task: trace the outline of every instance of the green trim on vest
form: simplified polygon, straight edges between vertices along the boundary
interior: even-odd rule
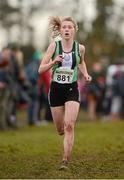
[[[59,41],[55,41],[56,45],[54,53],[52,57],[52,62],[56,57],[57,55],[58,57],[59,53]],[[53,73],[52,71],[52,79],[53,81],[53,76],[55,71],[58,67],[58,64],[55,64],[52,69]]]
[[[79,45],[76,41],[75,44],[75,51],[76,61],[76,65],[74,69],[74,73],[73,82],[77,81],[77,80],[78,76],[77,78],[78,74],[78,66],[80,62],[79,51]]]
[[[75,51],[74,49],[75,54],[76,64],[74,68],[74,74],[72,82],[76,82],[78,77],[78,66],[80,62],[79,51],[79,43],[74,41],[75,45]],[[61,45],[61,41],[56,41],[55,44],[56,42],[56,46],[55,51],[52,57],[52,62],[56,57],[57,56],[62,54],[62,48],[60,47]],[[53,77],[54,73],[59,66],[59,64],[56,64],[54,65],[52,71],[53,69],[52,76],[52,80],[53,82]],[[74,44],[73,45],[74,47]]]

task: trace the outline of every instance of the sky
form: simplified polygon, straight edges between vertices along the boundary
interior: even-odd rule
[[[35,29],[35,44],[38,48],[39,47],[41,46],[41,50],[42,48],[41,42],[36,40],[41,38],[43,43],[45,41],[47,36],[48,36],[48,20],[50,16],[54,16],[55,15],[60,16],[60,18],[71,16],[71,12],[75,5],[76,4],[71,3],[72,1],[73,0],[68,0],[68,2],[69,6],[65,6],[67,5],[63,2],[66,0],[57,0],[56,3],[56,9],[58,6],[59,11],[55,10],[50,10],[44,13],[45,14],[41,16],[40,14],[36,15],[33,20]],[[73,18],[77,20],[83,18],[81,19],[86,19],[85,24],[86,28],[88,29],[92,28],[90,26],[90,22],[94,19],[96,14],[95,13],[95,0],[79,0],[79,4],[80,4],[78,8],[73,16]],[[61,4],[64,4],[64,8],[61,8]],[[83,8],[83,13],[82,10],[82,6]]]
[[[60,8],[60,4],[64,2],[62,1],[66,1],[64,0],[56,0],[56,6],[58,6],[59,12],[55,10],[49,11],[48,11],[41,16],[42,15],[36,15],[33,20],[34,24],[34,27],[36,27],[35,32],[35,46],[37,47],[41,47],[41,50],[43,47],[41,46],[43,45],[45,40],[48,35],[48,20],[50,16],[57,15],[62,15],[59,17],[65,17],[70,16],[71,12],[71,8],[74,8],[72,7],[76,5],[71,3],[71,0],[67,0],[69,4],[71,4],[71,6],[69,6],[70,10],[69,11],[68,6],[64,5],[66,6],[64,8]],[[86,30],[86,31],[90,31],[91,29],[91,23],[95,18],[96,17],[95,0],[79,0],[79,5],[77,10],[76,8],[76,11],[73,17],[77,20],[83,19]],[[121,6],[124,5],[124,0],[114,0],[115,5],[115,12],[113,16],[113,21],[109,22],[109,26],[113,27],[113,29],[115,29],[117,28],[116,23],[118,19],[118,14],[119,16]],[[124,23],[123,23],[120,28],[119,30],[123,37],[124,37]],[[37,39],[41,39],[43,43],[41,45],[41,42],[39,41],[37,41]]]
[[[58,15],[58,16],[62,17],[69,16],[71,15],[71,11],[75,5],[75,4],[72,3],[72,0],[56,0],[52,10],[47,10],[46,12],[39,14],[38,13],[36,14],[27,21],[30,21],[32,25],[32,21],[33,22],[33,26],[35,30],[34,43],[35,46],[42,49],[45,41],[48,36],[48,20],[50,16]],[[75,13],[74,18],[78,19],[82,18],[81,16],[80,18],[80,14],[82,14],[83,18],[83,19],[87,19],[86,28],[90,28],[90,23],[95,16],[95,3],[94,5],[95,0],[86,0],[88,1],[83,0],[79,0],[80,5],[79,6]],[[12,28],[11,33],[10,41],[14,40],[15,42],[18,38],[19,31],[17,26],[13,26],[13,30]],[[2,36],[0,36],[0,46],[1,46],[7,42],[7,38],[6,40],[7,35],[5,30],[0,27],[0,34],[1,32]],[[31,2],[30,0],[25,0],[23,4],[24,8],[26,10],[24,13],[29,10],[29,5]],[[16,7],[18,2],[17,0],[9,0],[9,3],[14,7]],[[31,1],[35,4],[34,5],[41,1],[39,0],[34,0],[36,1]],[[25,34],[22,35],[25,36],[25,43],[27,38]],[[68,1],[69,6],[66,6],[66,2]],[[82,10],[82,6],[83,8],[83,13]],[[50,2],[51,4],[52,0]],[[16,33],[16,37],[15,35]]]
[[[45,41],[48,37],[48,19],[50,16],[57,15],[61,15],[61,17],[70,16],[71,12],[71,10],[75,4],[71,3],[73,1],[69,0],[56,0],[54,5],[55,5],[56,8],[55,9],[53,5],[53,10],[50,10],[44,11],[44,13],[41,12],[41,14],[36,14],[32,19],[32,17],[27,21],[33,22],[33,26],[35,30],[34,41],[34,43],[35,47],[43,49],[43,48]],[[91,24],[92,20],[96,17],[95,2],[95,0],[79,0],[79,5],[77,9],[76,7],[74,14],[74,18],[78,19],[82,19],[84,22],[85,27],[87,31],[91,29]],[[117,27],[112,25],[115,24],[116,24],[117,18],[119,14],[120,10],[120,7],[124,4],[124,0],[114,0],[116,5],[115,8],[115,12],[113,20],[108,25],[112,27],[115,28]],[[18,26],[14,26],[11,32],[11,36],[10,38],[11,42],[12,40],[16,41],[18,38],[20,32],[19,31],[17,27]],[[2,36],[0,36],[0,47],[2,47],[7,41],[6,37],[7,37],[5,30],[0,27],[0,34],[1,32]],[[29,9],[29,5],[32,1],[34,3],[34,7],[39,1],[40,3],[40,0],[35,0],[33,1],[29,0],[25,0],[23,4],[25,10],[26,8],[25,14]],[[10,4],[14,7],[16,7],[18,1],[16,0],[9,0]],[[120,28],[120,33],[124,35],[124,24],[122,24]],[[25,36],[25,43],[27,39],[27,35],[26,34],[22,35]],[[66,2],[68,1],[69,6],[66,6]],[[49,2],[51,3],[53,1],[52,0]]]

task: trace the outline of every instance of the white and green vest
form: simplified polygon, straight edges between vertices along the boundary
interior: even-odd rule
[[[72,50],[71,52],[64,52],[62,49],[61,41],[56,41],[56,46],[55,51],[52,57],[52,61],[53,60],[57,57],[55,56],[62,55],[63,57],[63,61],[59,63],[54,65],[53,68],[52,77],[52,81],[57,82],[63,84],[67,83],[68,84],[72,83],[77,81],[78,71],[78,64],[80,63],[79,50],[79,45],[78,43],[74,41],[73,45]]]

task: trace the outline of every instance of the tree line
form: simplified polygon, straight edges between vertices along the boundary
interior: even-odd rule
[[[78,41],[85,44],[86,48],[86,57],[89,65],[96,61],[100,59],[104,59],[112,63],[123,61],[124,57],[123,51],[124,47],[124,38],[121,32],[123,25],[123,21],[124,17],[123,13],[124,7],[122,4],[118,13],[116,16],[116,5],[114,0],[95,0],[96,17],[94,19],[91,23],[91,30],[86,32],[85,25],[87,20],[83,18],[81,13],[78,12],[78,7],[81,6],[81,2],[86,0],[68,0],[68,2],[71,5],[69,10],[70,16],[77,17],[76,14],[81,17],[76,19],[78,23],[79,29],[77,36]],[[56,11],[59,15],[68,11],[68,9],[66,6],[67,3],[66,0],[62,0],[58,2],[54,0],[51,1],[47,0],[39,0],[35,1],[31,0],[16,0],[16,4],[13,5],[11,0],[0,0],[0,27],[4,28],[6,32],[7,36],[8,42],[11,41],[10,33],[13,27],[17,28],[19,33],[18,32],[17,40],[21,45],[26,47],[30,45],[34,46],[33,45],[34,41],[34,27],[30,19],[38,13],[42,15],[48,12],[55,13]],[[45,47],[47,46],[48,41],[46,41]],[[30,53],[30,50],[27,52]],[[83,12],[83,6],[82,9]]]

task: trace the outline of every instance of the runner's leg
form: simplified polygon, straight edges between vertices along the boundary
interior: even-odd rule
[[[53,121],[55,125],[59,135],[63,135],[64,133],[64,107],[63,106],[59,106],[57,107],[51,107],[52,117],[53,117]]]
[[[74,141],[74,128],[77,117],[79,110],[79,103],[74,101],[69,101],[65,103],[65,110],[64,125],[64,151],[63,160],[68,161],[70,158],[71,153]]]

